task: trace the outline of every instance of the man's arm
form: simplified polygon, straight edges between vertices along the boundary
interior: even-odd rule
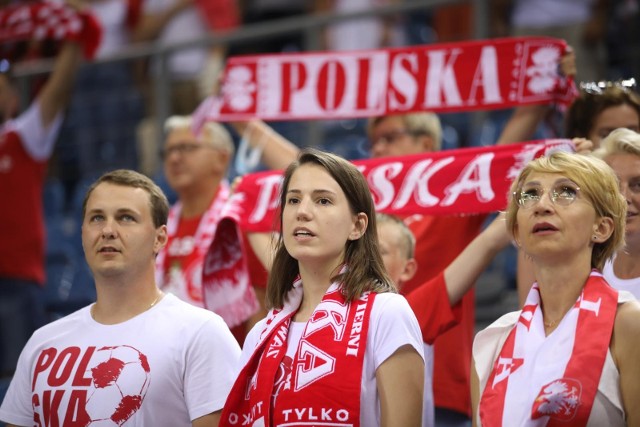
[[[41,115],[43,126],[46,128],[53,122],[56,117],[68,104],[76,74],[82,59],[82,54],[80,45],[74,42],[65,42],[55,61],[53,70],[46,83],[37,98],[40,105]]]
[[[444,274],[450,305],[456,304],[469,289],[484,270],[490,263],[497,253],[506,247],[510,241],[510,237],[506,229],[505,214],[501,213],[467,246],[445,270]]]
[[[269,127],[266,123],[261,120],[256,119],[248,122],[237,122],[231,123],[237,132],[246,139],[252,149],[263,149],[261,159],[262,163],[270,169],[277,170],[284,169],[292,162],[296,160],[300,150],[297,146]]]

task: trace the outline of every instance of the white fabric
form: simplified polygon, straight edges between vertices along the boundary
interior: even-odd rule
[[[640,299],[640,277],[630,279],[626,279],[618,278],[615,274],[613,267],[613,263],[615,259],[615,256],[607,261],[603,269],[603,275],[607,282],[614,288],[618,290],[625,291],[629,292],[634,295],[636,299]]]
[[[108,416],[116,405],[110,398],[119,393],[114,387],[95,388],[96,379],[106,379],[107,375],[99,376],[99,365],[112,355],[127,363],[115,382],[121,390],[142,389],[146,391],[140,407],[124,425],[128,427],[156,426],[189,427],[192,420],[215,411],[221,410],[238,372],[239,346],[220,317],[209,311],[191,306],[168,293],[157,305],[130,320],[116,325],[105,325],[95,322],[90,314],[90,306],[43,327],[34,333],[21,354],[16,373],[0,409],[0,419],[16,425],[34,425],[34,410],[32,406],[32,396],[46,401],[47,389],[62,394],[58,425],[71,425],[64,422],[70,395],[88,396],[80,401],[81,406],[87,400],[87,410],[92,418],[97,418],[100,411]],[[149,367],[147,375],[142,368],[138,352],[145,356]],[[86,364],[82,364],[83,356],[92,349],[96,349]],[[34,378],[34,369],[41,364],[46,367]],[[37,412],[41,420],[45,420],[41,405]],[[48,361],[43,355],[52,352],[57,353]],[[84,377],[89,384],[78,384],[78,379]],[[64,351],[70,357],[57,359]],[[31,387],[32,382],[36,385],[32,394]],[[56,384],[56,376],[63,378]],[[95,403],[100,409],[91,408]],[[72,356],[75,349],[78,356]]]
[[[162,30],[157,40],[161,46],[168,46],[179,43],[199,39],[206,36],[208,29],[194,2],[194,4],[174,16]],[[204,67],[207,56],[207,49],[202,47],[183,49],[171,55],[167,63],[173,80],[190,80],[196,77]],[[153,15],[162,13],[172,6],[177,0],[145,0],[143,6],[143,15]]]
[[[516,0],[513,7],[512,18],[512,26],[517,27],[531,27],[536,28],[541,27],[562,26],[587,22],[591,16],[594,0]]]
[[[405,345],[410,345],[423,357],[423,346],[421,334],[416,318],[404,297],[391,293],[383,293],[377,295],[372,308],[366,346],[361,389],[361,427],[380,426],[380,409],[375,374],[377,368],[399,348]],[[246,364],[258,343],[260,333],[264,328],[265,320],[263,319],[250,331],[245,340],[241,358],[241,365]],[[287,355],[292,356],[300,339],[305,324],[292,322],[288,336],[287,349]]]
[[[48,159],[52,153],[58,132],[62,123],[63,116],[60,112],[46,129],[43,125],[39,101],[36,99],[27,110],[22,113],[14,120],[7,123],[6,126],[7,130],[14,130],[20,135],[24,148],[35,161],[43,161]]]
[[[587,426],[591,427],[610,426],[608,427],[626,426],[623,406],[619,389],[619,374],[611,355],[610,350],[607,355]],[[476,335],[473,345],[473,363],[479,378],[480,396],[485,387],[496,359],[500,353],[503,345],[512,329],[517,322],[520,315],[520,311],[509,313],[501,317]],[[632,300],[633,296],[626,292],[620,292],[618,300],[619,304]],[[537,364],[551,363],[551,361],[536,359]],[[477,426],[481,427],[481,420],[476,412]],[[530,425],[525,422],[522,426]],[[553,332],[548,338],[553,337]]]
[[[102,37],[96,54],[96,58],[102,58],[111,56],[118,53],[129,44],[129,33],[126,27],[127,12],[128,14],[127,5],[128,1],[118,0],[96,0],[86,3],[100,23],[102,28]]]
[[[435,406],[433,386],[434,364],[434,354],[433,345],[423,343],[423,349],[425,364],[425,375],[423,401],[423,406],[422,427],[431,427],[435,426]]]

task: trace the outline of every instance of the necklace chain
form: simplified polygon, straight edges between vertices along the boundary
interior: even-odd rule
[[[555,326],[559,323],[561,319],[560,319],[558,320],[557,320],[549,322],[545,322],[543,321],[544,326],[548,328],[551,328]]]
[[[156,303],[160,301],[165,294],[164,292],[160,291],[156,298],[155,297],[154,301],[142,312],[150,310]],[[91,316],[95,319],[94,311],[95,313],[95,305],[97,304],[93,304],[90,308],[90,312]]]

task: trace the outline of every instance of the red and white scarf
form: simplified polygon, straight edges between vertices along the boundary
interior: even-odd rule
[[[95,55],[101,41],[102,29],[96,18],[87,10],[78,11],[63,3],[56,3],[48,1],[35,1],[37,2],[19,3],[0,9],[0,44],[16,41],[31,40],[41,41],[46,39],[58,41],[74,41],[82,44],[85,56],[90,59]]]
[[[371,310],[376,293],[366,293],[351,303],[346,302],[338,284],[332,284],[307,323],[296,351],[289,375],[283,375],[286,369],[281,365],[287,351],[287,338],[292,317],[297,311],[302,299],[302,285],[298,279],[290,293],[282,310],[272,310],[269,314],[255,351],[239,375],[228,397],[221,416],[220,426],[255,425],[269,426],[292,425],[309,425],[322,421],[327,425],[360,426],[360,405],[361,379]]]
[[[512,181],[529,161],[557,150],[575,151],[571,140],[558,139],[506,145],[441,151],[401,157],[360,160],[353,162],[366,177],[377,211],[405,216],[417,213],[428,215],[446,215],[488,213],[504,209],[507,203],[509,189]],[[242,230],[253,232],[267,232],[273,229],[273,216],[278,205],[283,171],[267,171],[245,175],[236,188],[229,202],[238,216]]]
[[[538,284],[534,285],[529,293],[517,323],[509,334],[495,363],[481,398],[479,409],[483,427],[504,426],[584,426],[588,421],[609,347],[618,303],[618,292],[610,287],[599,272],[594,270],[588,279],[579,298],[573,307],[564,317],[554,332],[545,336]]]
[[[233,283],[227,283],[230,287],[214,287],[213,291],[209,289],[209,299],[205,298],[202,282],[195,283],[192,274],[182,274],[182,281],[188,289],[200,289],[203,296],[203,305],[220,315],[231,328],[243,322],[258,310],[258,303],[252,289],[246,268],[243,270],[239,270],[233,278]],[[230,192],[228,183],[222,181],[210,206],[201,218],[194,237],[195,247],[200,264],[199,269],[203,271],[206,258],[221,220],[225,215],[225,211]],[[177,202],[170,210],[167,226],[169,242],[156,258],[156,279],[157,283],[163,284],[169,267],[167,263],[167,252],[170,243],[176,236],[182,208],[181,202]],[[249,294],[247,297],[239,299],[234,297],[239,289],[241,295]],[[236,293],[227,293],[233,289]],[[224,272],[220,270],[221,278]],[[226,282],[220,281],[221,286]],[[196,276],[201,279],[201,274]]]
[[[399,48],[345,52],[322,52],[229,57],[225,70],[221,96],[205,101],[195,114],[201,123],[206,119],[217,121],[238,121],[259,118],[266,120],[340,119],[350,117],[367,117],[423,111],[451,112],[509,108],[514,106],[557,102],[567,104],[578,94],[573,81],[560,75],[558,64],[567,47],[563,40],[541,37],[525,37],[414,46]]]

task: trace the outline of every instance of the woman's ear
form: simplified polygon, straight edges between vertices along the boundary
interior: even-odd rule
[[[349,236],[349,240],[357,240],[363,236],[367,228],[368,224],[368,216],[363,212],[359,212],[361,213],[356,214],[353,229]]]
[[[608,217],[601,217],[596,220],[593,228],[592,239],[593,243],[603,243],[607,241],[612,234],[614,230],[614,222],[612,218]]]

